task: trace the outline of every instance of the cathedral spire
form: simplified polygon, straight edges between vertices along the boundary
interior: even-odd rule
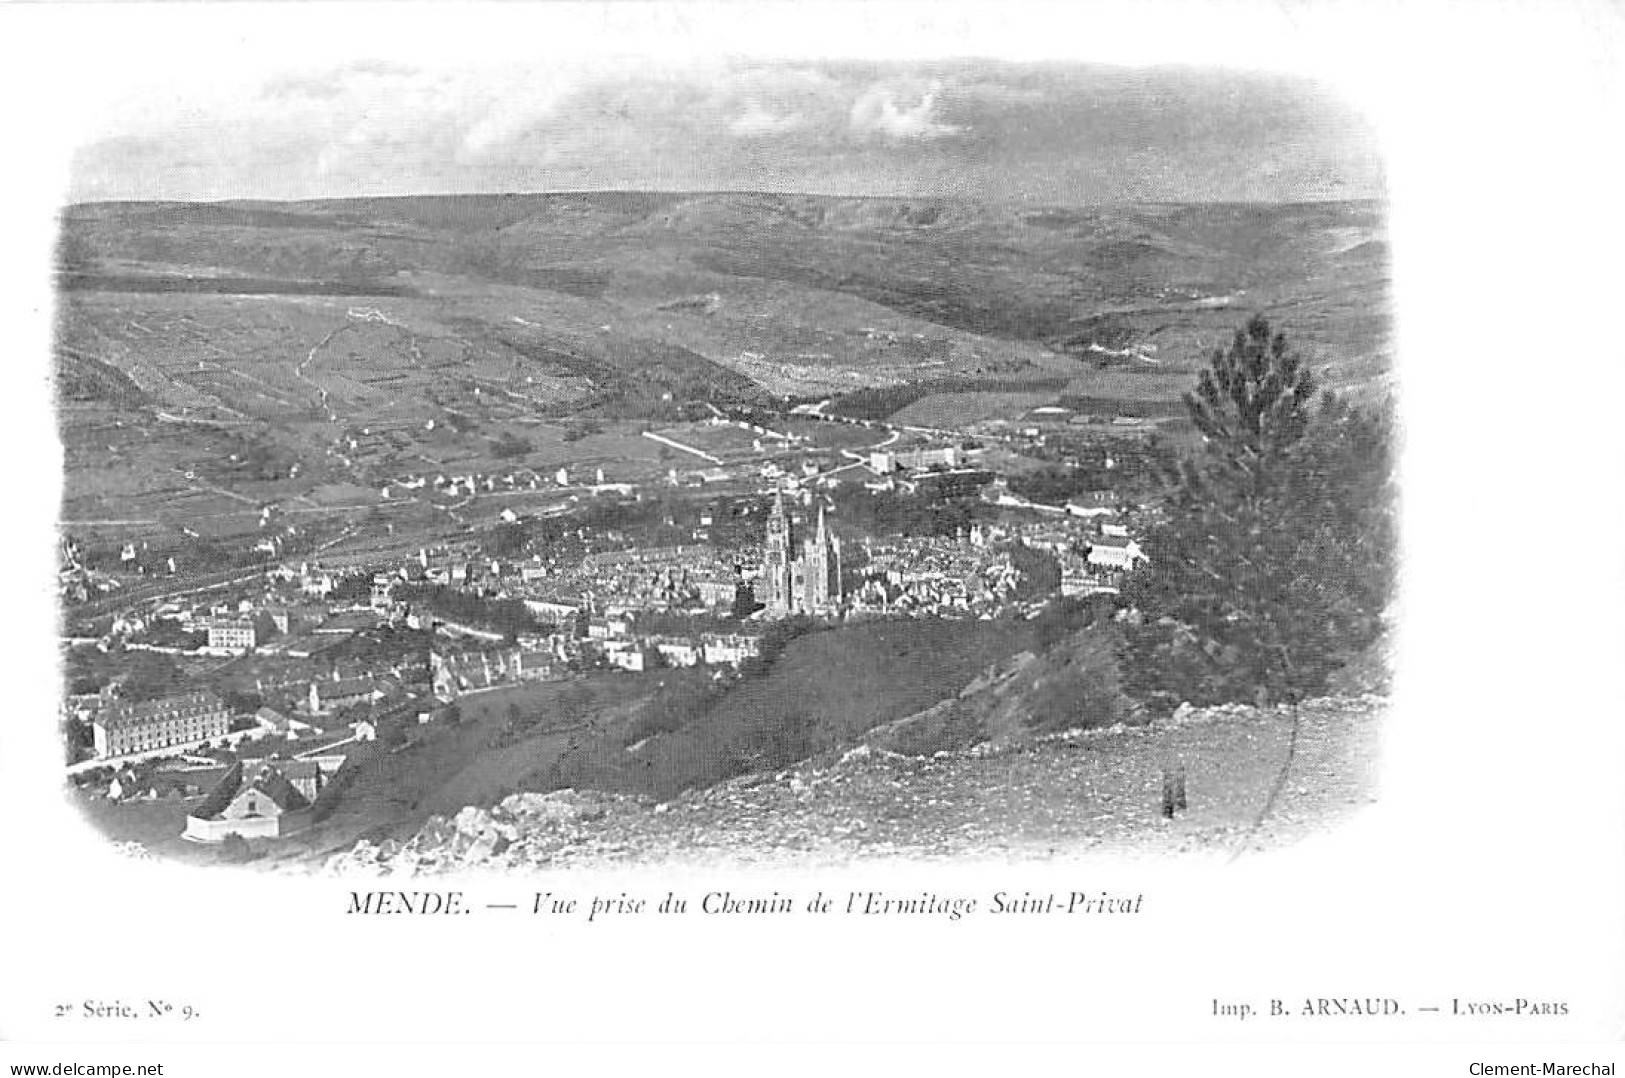
[[[763,557],[761,599],[773,615],[792,613],[794,606],[793,562],[794,558],[794,542],[790,522],[783,499],[783,486],[776,485],[773,507],[767,520]]]

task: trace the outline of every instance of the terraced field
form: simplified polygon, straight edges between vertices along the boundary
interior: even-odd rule
[[[903,421],[941,428],[1021,415],[1052,392],[1132,408],[1176,401],[1196,369],[1253,308],[1274,316],[1328,383],[1360,391],[1382,387],[1389,364],[1383,208],[1373,203],[1042,208],[934,200],[738,194],[600,194],[419,197],[277,204],[100,204],[64,211],[57,366],[66,464],[63,516],[82,532],[123,528],[179,543],[183,527],[238,545],[259,529],[264,506],[293,515],[329,508],[340,526],[381,514],[428,541],[435,529],[376,493],[390,484],[447,472],[548,474],[562,466],[635,482],[664,474],[670,455],[640,434],[705,418],[712,407],[918,385]],[[726,460],[750,450],[720,431],[700,438],[721,443]],[[834,449],[864,445],[865,431],[835,431]],[[322,490],[373,491],[334,501]]]

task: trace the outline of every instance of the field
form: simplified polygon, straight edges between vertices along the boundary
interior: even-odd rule
[[[799,418],[789,418],[774,422],[774,430],[803,439],[808,446],[830,450],[860,450],[871,446],[883,439],[883,433],[852,425]]]
[[[406,546],[458,527],[460,509],[415,487],[382,488],[443,474],[508,474],[550,482],[553,472],[639,483],[705,461],[640,436],[652,427],[725,461],[756,456],[744,431],[693,425],[713,406],[918,385],[924,392],[899,414],[903,422],[951,428],[990,418],[1014,420],[1054,391],[1134,405],[1176,401],[1196,369],[1254,308],[1273,316],[1330,385],[1379,393],[1388,374],[1387,259],[1381,206],[1369,204],[1139,206],[1084,209],[797,195],[603,194],[425,197],[276,204],[111,204],[68,207],[63,216],[57,375],[66,466],[63,515],[81,534],[131,535],[180,550],[184,528],[239,555],[262,537],[261,510],[270,505],[295,529],[322,521],[327,535],[384,522]],[[797,425],[814,446],[849,450],[873,443],[870,432],[809,421]]]
[[[951,429],[959,429],[972,424],[992,419],[1016,420],[1033,408],[1056,403],[1058,393],[965,392],[961,393],[933,394],[911,404],[892,415],[889,421],[895,424]]]

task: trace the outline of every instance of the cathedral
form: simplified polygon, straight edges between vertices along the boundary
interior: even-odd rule
[[[765,605],[769,616],[777,617],[798,614],[817,616],[832,614],[838,610],[841,598],[841,557],[839,540],[826,527],[822,505],[819,510],[815,535],[804,541],[800,553],[796,554],[792,524],[780,489],[777,493],[767,525],[759,598]]]

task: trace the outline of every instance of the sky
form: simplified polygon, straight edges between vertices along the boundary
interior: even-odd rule
[[[69,201],[145,199],[293,199],[393,194],[610,189],[802,191],[846,195],[926,195],[1070,205],[1134,201],[1288,201],[1381,196],[1384,174],[1369,122],[1324,87],[1301,76],[1209,67],[954,59],[771,60],[742,57],[542,54],[534,58],[363,58],[280,64],[230,77],[188,78],[185,71],[127,88],[72,149]]]

